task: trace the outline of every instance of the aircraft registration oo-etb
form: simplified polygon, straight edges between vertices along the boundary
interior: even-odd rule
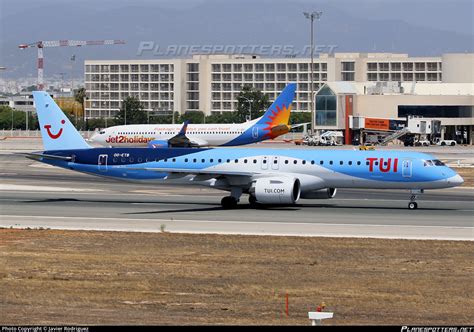
[[[300,198],[311,199],[334,198],[337,188],[409,189],[411,197],[407,206],[411,209],[417,209],[416,196],[425,190],[454,187],[462,184],[463,180],[457,173],[432,156],[422,153],[395,151],[340,151],[297,149],[241,148],[91,148],[48,94],[44,92],[33,92],[45,151],[25,154],[30,158],[55,166],[99,176],[138,182],[198,185],[219,189],[230,193],[220,201],[224,208],[235,207],[243,194],[248,194],[250,205],[295,204]]]

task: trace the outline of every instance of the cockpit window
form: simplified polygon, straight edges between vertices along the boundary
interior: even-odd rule
[[[439,160],[435,160],[431,161],[433,162],[435,166],[445,166],[445,164]]]
[[[105,130],[101,130],[100,132],[99,130],[99,134],[105,134]]]
[[[425,160],[424,163],[425,168],[427,166],[434,166],[433,162],[430,160]]]

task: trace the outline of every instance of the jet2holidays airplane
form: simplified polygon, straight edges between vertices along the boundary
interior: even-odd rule
[[[190,124],[186,123],[182,125],[168,124],[143,124],[114,126],[101,130],[90,138],[91,142],[97,143],[103,146],[114,147],[139,146],[160,147],[194,147],[217,146],[234,146],[254,143],[273,138],[288,133],[290,129],[305,124],[288,125],[292,102],[295,96],[296,83],[289,83],[262,117],[244,123],[234,124]]]
[[[151,184],[164,183],[184,185],[199,185],[222,190],[231,193],[222,199],[221,203],[224,208],[235,208],[243,194],[248,194],[251,205],[295,204],[300,198],[309,199],[325,199],[335,197],[336,188],[405,189],[411,192],[409,209],[417,209],[416,196],[426,189],[434,189],[454,187],[462,184],[463,180],[457,173],[432,156],[422,153],[394,151],[373,151],[296,149],[242,148],[227,147],[219,148],[91,148],[48,94],[44,92],[33,92],[45,151],[26,153],[27,157],[55,166],[99,176]]]

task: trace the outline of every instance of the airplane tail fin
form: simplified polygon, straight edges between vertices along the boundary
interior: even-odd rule
[[[288,126],[289,119],[291,111],[291,105],[295,96],[296,89],[297,85],[296,83],[289,83],[285,88],[275,100],[256,124],[267,124],[270,128],[275,126],[284,125]]]
[[[35,105],[37,112],[44,148],[46,150],[58,150],[81,149],[86,149],[91,148],[62,111],[48,93],[41,91],[35,91],[33,94]]]

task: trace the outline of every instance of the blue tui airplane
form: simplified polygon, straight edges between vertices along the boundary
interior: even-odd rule
[[[462,184],[463,180],[457,173],[432,156],[422,153],[394,151],[337,151],[301,149],[233,148],[92,148],[87,143],[48,94],[44,92],[33,92],[45,151],[28,153],[27,157],[55,166],[99,176],[132,181],[140,181],[148,183],[160,183],[198,185],[219,189],[231,193],[222,199],[221,203],[224,208],[234,208],[243,194],[248,194],[250,204],[295,204],[300,198],[311,199],[321,199],[334,197],[338,188],[408,189],[411,194],[408,209],[417,209],[416,196],[426,189],[434,189],[454,187]]]

